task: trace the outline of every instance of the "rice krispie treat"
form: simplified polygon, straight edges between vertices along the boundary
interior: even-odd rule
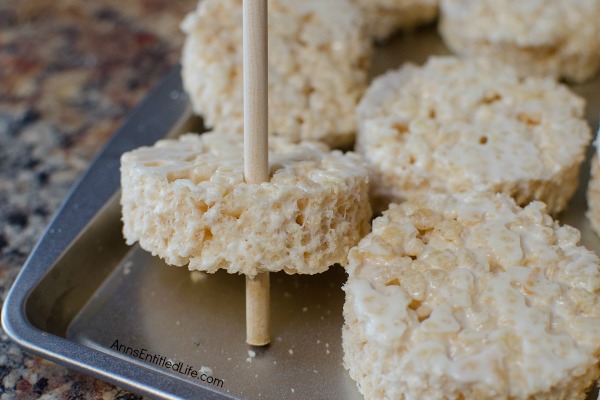
[[[361,7],[367,20],[367,25],[370,35],[376,39],[384,39],[400,29],[407,30],[413,29],[420,25],[433,21],[437,17],[439,0],[352,0]]]
[[[314,274],[327,270],[331,264],[346,262],[347,253],[370,229],[371,210],[368,199],[368,174],[359,156],[353,153],[330,152],[324,144],[314,143],[293,144],[281,138],[271,138],[269,143],[271,179],[267,184],[244,184],[243,141],[240,135],[209,133],[201,135],[187,134],[177,140],[164,140],[151,147],[143,147],[123,155],[121,159],[122,212],[124,225],[123,232],[128,244],[138,241],[142,248],[162,258],[169,264],[181,266],[189,263],[189,269],[213,272],[221,268],[231,273],[241,273],[252,276],[260,272],[283,270],[288,273]]]
[[[447,45],[457,54],[485,56],[498,63],[515,67],[524,75],[541,75],[556,78],[563,77],[569,80],[580,82],[592,77],[600,65],[600,0],[527,0],[441,0],[440,32]]]
[[[294,141],[307,140],[321,140],[332,146],[350,145],[355,135],[355,108],[367,85],[367,72],[371,51],[370,39],[366,33],[365,22],[357,6],[350,0],[269,0],[269,133],[287,137]],[[201,0],[196,11],[188,15],[181,26],[187,35],[182,58],[184,88],[189,95],[195,112],[202,115],[207,125],[223,132],[243,133],[242,12],[242,0]]]
[[[584,101],[565,86],[544,78],[518,78],[513,70],[495,66],[492,61],[482,59],[462,60],[451,57],[432,58],[422,67],[408,65],[377,78],[368,90],[358,108],[359,130],[356,149],[366,158],[372,178],[372,193],[378,209],[384,209],[389,202],[399,202],[422,193],[435,192],[490,191],[507,193],[515,198],[518,204],[524,205],[533,200],[541,200],[547,203],[549,212],[554,214],[565,208],[578,183],[579,168],[591,138],[590,129],[584,117]]]
[[[546,214],[543,202],[532,202],[522,210],[507,195],[486,193],[451,195],[442,194],[425,196],[392,207],[373,222],[373,231],[350,251],[344,310],[343,344],[345,365],[366,399],[584,399],[586,390],[599,376],[598,361],[600,354],[600,261],[594,253],[579,245],[580,232],[569,226],[561,226]]]

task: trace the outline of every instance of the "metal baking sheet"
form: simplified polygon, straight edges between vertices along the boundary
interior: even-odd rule
[[[2,317],[3,328],[12,339],[30,351],[49,359],[148,396],[161,399],[362,399],[342,365],[341,337],[344,271],[337,265],[324,274],[313,276],[290,276],[280,273],[272,275],[272,344],[263,349],[249,347],[244,342],[244,277],[222,273],[210,275],[169,266],[135,246],[127,247],[122,239],[119,203],[119,157],[124,151],[191,130],[202,131],[201,121],[191,115],[176,67],[133,113],[74,188],[29,258],[5,302]],[[422,64],[429,55],[448,53],[432,26],[394,39],[377,47],[371,75],[375,76],[406,61]],[[566,213],[559,217],[561,221],[578,227],[582,232],[582,243],[600,253],[600,239],[592,232],[586,219],[585,185],[589,178],[589,157],[582,169],[581,184]],[[600,78],[589,83],[572,87],[588,100],[587,116],[593,130],[597,131],[600,108]],[[588,398],[597,398],[594,389]]]

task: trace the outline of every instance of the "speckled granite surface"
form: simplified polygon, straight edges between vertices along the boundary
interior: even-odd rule
[[[123,118],[178,59],[183,38],[179,30],[179,23],[185,14],[195,8],[196,0],[85,0],[0,0],[0,295],[3,299],[20,268],[72,184],[119,125]],[[74,372],[23,352],[0,331],[0,399],[137,399],[141,397],[79,373]]]

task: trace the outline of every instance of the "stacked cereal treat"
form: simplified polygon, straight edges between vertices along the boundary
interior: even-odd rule
[[[355,108],[367,84],[367,71],[372,49],[359,8],[350,0],[269,0],[269,133],[286,137],[294,141],[309,140],[321,140],[332,146],[341,146],[353,143],[355,132]],[[203,116],[206,125],[222,132],[243,133],[242,30],[242,0],[204,0],[199,3],[197,10],[188,15],[181,26],[187,35],[182,58],[184,88],[189,95],[195,112]]]
[[[138,241],[141,247],[171,264],[179,266],[189,264],[189,269],[214,272],[218,269],[253,276],[260,272],[283,270],[287,273],[315,274],[327,270],[332,264],[345,262],[349,251],[370,229],[371,210],[369,205],[367,173],[359,157],[352,153],[330,152],[326,145],[315,143],[293,144],[283,138],[272,138],[269,144],[271,181],[261,184],[244,184],[243,140],[236,134],[207,133],[202,135],[185,135],[177,140],[164,140],[151,147],[143,147],[123,155],[121,159],[122,212],[124,225],[123,232],[128,244]]]
[[[392,207],[373,222],[373,231],[350,251],[343,332],[344,362],[366,399],[584,399],[586,389],[599,378],[598,359],[600,352],[600,261],[594,253],[579,245],[580,233],[572,227],[561,226],[546,214],[543,202],[533,202],[524,208],[518,207],[510,197],[501,194],[427,195]]]
[[[584,118],[584,100],[572,93],[568,88],[549,79],[537,78],[519,78],[512,69],[495,66],[493,61],[481,59],[461,60],[451,57],[432,58],[422,67],[408,65],[377,78],[368,90],[358,109],[358,126],[357,151],[365,156],[372,178],[372,193],[377,209],[382,210],[391,202],[400,202],[420,194],[434,192],[448,193],[486,190],[509,194],[522,206],[536,199],[546,202],[550,213],[555,214],[564,209],[577,186],[580,166],[591,138],[590,129]]]
[[[569,80],[580,82],[588,79],[596,73],[600,64],[600,1],[596,0],[454,0],[441,0],[440,32],[448,46],[458,54],[472,56],[484,56],[495,62],[517,68],[522,75],[540,75],[556,78],[563,77]]]
[[[593,230],[600,236],[600,163],[598,153],[598,141],[595,144],[595,152],[591,162],[591,176],[588,184],[587,193],[588,212],[587,216],[591,223]]]
[[[409,30],[432,21],[437,17],[439,0],[352,0],[361,7],[365,16],[369,33],[375,39],[381,40],[386,38],[398,30]]]

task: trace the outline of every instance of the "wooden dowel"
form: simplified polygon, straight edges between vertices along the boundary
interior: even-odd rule
[[[267,23],[267,0],[243,0],[243,59],[244,81],[244,175],[246,183],[257,184],[269,181],[268,155],[268,46]],[[248,344],[256,346],[264,346],[270,342],[270,281],[268,272],[258,274],[254,277],[246,277],[246,340]]]
[[[246,342],[251,345],[256,346],[263,346],[269,344],[270,340],[270,279],[269,272],[258,273],[254,278],[246,276]]]
[[[244,106],[244,167],[245,179],[247,183],[260,183],[269,181],[268,160],[268,76],[267,21],[267,0],[244,0],[243,5],[244,26],[243,31]]]

